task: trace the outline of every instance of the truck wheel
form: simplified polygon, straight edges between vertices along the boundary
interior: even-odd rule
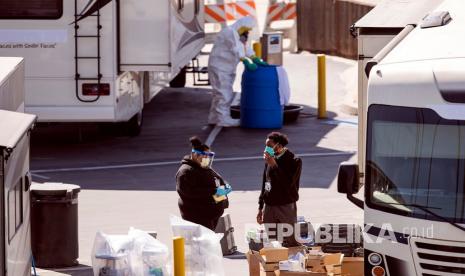
[[[186,67],[185,67],[183,68],[182,68],[176,77],[172,79],[170,83],[170,87],[175,88],[181,88],[185,87],[186,83]]]
[[[126,130],[128,135],[131,136],[138,136],[140,133],[142,128],[143,120],[143,114],[142,110],[136,114],[127,122],[126,123]]]

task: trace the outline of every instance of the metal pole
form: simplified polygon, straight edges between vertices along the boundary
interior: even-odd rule
[[[255,53],[255,56],[260,57],[258,58],[262,58],[262,46],[260,42],[255,42],[253,45],[253,49]]]
[[[326,106],[326,59],[325,55],[321,54],[317,56],[318,72],[318,119],[326,119],[327,117]]]
[[[173,240],[173,245],[174,265],[174,276],[185,276],[185,261],[184,242],[184,238],[182,237],[174,237]]]

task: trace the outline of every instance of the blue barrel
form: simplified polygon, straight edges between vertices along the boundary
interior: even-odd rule
[[[254,128],[277,129],[281,128],[283,124],[283,107],[280,103],[279,90],[279,84],[276,66],[262,67],[260,65],[256,71],[244,70],[242,77],[241,109],[240,113],[241,127],[248,128]]]

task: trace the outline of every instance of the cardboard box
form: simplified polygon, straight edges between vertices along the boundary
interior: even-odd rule
[[[343,254],[339,253],[331,254],[324,253],[320,253],[316,255],[308,254],[306,264],[307,269],[313,272],[320,272],[320,273],[324,272],[329,274],[338,275],[342,274],[342,270],[341,266],[343,258]]]
[[[261,276],[260,265],[260,261],[253,253],[253,251],[249,251],[246,255],[249,267],[249,276]],[[256,253],[258,254],[257,251]]]
[[[274,272],[275,270],[279,270],[279,263],[266,263],[262,262],[261,265],[261,270],[267,272]]]
[[[324,254],[323,257],[323,261],[324,265],[341,265],[343,260],[344,254],[338,253],[334,253],[332,254]]]
[[[342,267],[342,275],[347,276],[364,276],[364,258],[362,257],[345,257],[343,258]]]
[[[288,260],[289,252],[288,248],[282,247],[280,248],[264,248],[260,250],[260,255],[262,255],[266,263],[279,263],[279,261]]]
[[[319,272],[321,273],[315,272],[297,272],[283,271],[279,271],[279,274],[275,274],[278,276],[327,276],[328,274],[324,272]]]
[[[322,252],[321,254],[314,255],[308,254],[307,257],[306,265],[307,269],[313,272],[324,272],[326,271],[324,266],[323,257],[324,256]]]
[[[341,275],[342,271],[341,265],[325,265],[325,269],[327,273],[331,273],[333,275]]]
[[[246,254],[249,266],[249,275],[252,276],[257,276],[261,275],[261,272],[274,272],[274,271],[279,269],[279,263],[277,262],[266,262],[265,257],[266,256],[262,256],[259,252],[255,251],[250,251]]]
[[[269,272],[261,271],[260,274],[260,276],[274,276],[279,275],[279,270],[277,275],[274,271]]]

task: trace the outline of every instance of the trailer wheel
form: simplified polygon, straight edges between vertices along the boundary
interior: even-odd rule
[[[131,136],[138,136],[140,133],[142,128],[143,120],[143,114],[142,110],[136,114],[127,122],[126,123],[126,130],[128,135]]]
[[[183,68],[182,68],[176,77],[172,79],[170,83],[170,87],[175,88],[181,88],[185,87],[186,83],[186,67],[185,67]]]

